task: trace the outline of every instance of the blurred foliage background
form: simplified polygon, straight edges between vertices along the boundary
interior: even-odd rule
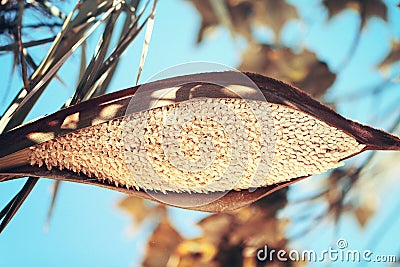
[[[214,37],[224,31],[228,33],[227,39],[235,48],[237,68],[242,71],[255,72],[291,83],[331,106],[340,113],[398,134],[400,122],[400,11],[399,2],[378,0],[326,0],[316,1],[250,0],[179,0],[173,8],[186,7],[197,13],[197,30],[191,44],[194,48],[219,40]],[[150,231],[147,241],[141,244],[145,249],[139,262],[144,266],[299,266],[316,264],[304,262],[259,261],[255,254],[266,245],[271,249],[288,251],[292,249],[326,249],[342,237],[346,238],[354,249],[369,249],[377,253],[395,255],[400,259],[400,249],[397,229],[400,225],[398,209],[400,201],[397,193],[400,185],[399,153],[370,152],[347,161],[345,167],[306,180],[272,194],[249,206],[234,212],[218,214],[200,214],[202,219],[191,225],[173,223],[171,219],[176,210],[129,196],[120,197],[118,209],[130,216],[134,232]],[[1,111],[12,116],[3,116],[0,121],[0,131],[6,131],[25,122],[36,105],[44,105],[38,100],[50,84],[73,88],[55,101],[62,108],[116,89],[111,81],[129,68],[130,86],[135,84],[131,69],[136,69],[138,80],[142,69],[146,72],[146,56],[156,52],[160,45],[173,47],[174,43],[190,37],[182,36],[171,41],[166,32],[161,42],[153,47],[150,37],[157,38],[157,16],[170,13],[168,1],[161,2],[90,0],[80,2],[35,0],[0,0],[0,57],[13,58],[1,63],[1,94],[3,99],[13,99],[9,102],[1,100]],[[375,56],[373,42],[385,47],[384,53],[371,69],[365,69],[363,60]],[[59,184],[55,183],[48,220],[57,204],[68,200],[58,193]],[[137,60],[117,67],[127,49],[139,51]],[[201,229],[195,237],[182,234],[189,228]],[[376,25],[387,33],[385,39],[370,25]],[[192,216],[193,212],[180,210],[180,216]],[[350,17],[351,26],[340,23],[346,17]],[[330,55],[317,46],[323,46],[327,49],[335,48]],[[366,80],[360,89],[355,80]],[[381,263],[382,266],[395,266],[397,263]],[[347,26],[354,30],[351,35],[347,29],[339,29]],[[316,37],[313,32],[327,32]],[[334,267],[341,264],[325,263]],[[16,83],[21,90],[14,90]],[[47,96],[47,101],[52,102],[51,96]],[[367,236],[360,241],[358,236]],[[169,49],[178,56],[179,52]],[[152,27],[155,18],[154,33]]]

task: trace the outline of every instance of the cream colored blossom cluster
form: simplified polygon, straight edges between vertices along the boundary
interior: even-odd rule
[[[183,192],[208,192],[245,189],[275,184],[295,178],[324,172],[343,164],[340,160],[358,152],[364,147],[349,135],[308,114],[285,106],[259,101],[253,101],[238,99],[206,99],[202,98],[147,110],[82,129],[31,147],[29,158],[31,164],[69,170],[103,181],[130,188],[149,190]]]

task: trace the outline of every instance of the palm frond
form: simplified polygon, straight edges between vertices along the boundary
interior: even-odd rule
[[[154,23],[155,14],[157,2],[157,0],[153,1],[153,5],[151,13],[148,20],[147,27],[145,35],[145,39],[143,45],[141,59],[139,64],[139,68],[136,81],[136,85],[137,85],[141,75],[145,61],[147,54],[153,29]]]
[[[38,180],[37,178],[29,177],[23,187],[15,196],[6,206],[0,213],[0,233],[2,232],[14,216],[21,206],[34,187]]]
[[[149,3],[149,0],[138,14],[137,9],[140,2],[136,0],[126,1],[115,1],[105,0],[101,1],[91,0],[79,2],[67,16],[49,2],[41,0],[30,0],[30,4],[53,16],[58,17],[64,20],[60,32],[54,37],[24,43],[21,38],[18,43],[0,47],[0,52],[14,51],[20,57],[21,69],[24,85],[15,98],[11,103],[0,120],[0,133],[19,126],[24,120],[39,98],[54,78],[61,80],[57,75],[58,71],[78,48],[82,46],[80,74],[78,78],[79,82],[72,97],[63,107],[69,106],[102,94],[106,91],[121,56],[128,47],[143,29],[151,16],[154,20],[154,4],[152,13],[139,25],[141,19]],[[36,183],[39,178],[35,178],[35,184],[29,179],[23,189],[10,202],[2,211],[3,227],[9,222]],[[94,53],[88,66],[86,66],[86,41],[102,24],[106,24],[98,42]],[[52,45],[39,65],[35,63],[27,48],[47,43],[52,41]],[[117,44],[111,52],[110,56],[106,57],[109,50],[116,23],[122,12],[126,12],[126,18]],[[57,195],[59,182],[57,182],[55,188],[48,216],[51,217]],[[33,69],[33,74],[28,78],[27,66]],[[20,15],[21,21],[23,8],[19,8]]]

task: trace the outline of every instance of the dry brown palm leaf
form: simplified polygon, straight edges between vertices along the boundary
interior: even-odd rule
[[[395,63],[398,63],[400,60],[400,42],[394,41],[392,41],[391,48],[391,50],[386,57],[381,63],[379,66],[381,69],[386,68]]]
[[[42,177],[95,185],[168,204],[195,210],[218,212],[235,209],[249,204],[268,194],[311,175],[323,172],[341,165],[343,160],[367,150],[400,150],[400,139],[386,132],[346,119],[300,90],[274,79],[251,73],[245,74],[258,88],[250,88],[237,78],[237,72],[213,72],[176,77],[153,82],[85,101],[0,135],[0,182],[20,177]],[[248,140],[248,166],[243,173],[243,181],[231,181],[229,177],[214,181],[207,174],[177,173],[161,151],[165,147],[157,138],[157,127],[163,127],[165,115],[181,107],[195,106],[199,103],[209,103],[213,108],[208,110],[206,105],[201,106],[202,112],[215,111],[228,125],[224,128],[236,127],[228,124],[231,113],[218,112],[219,105],[226,105],[244,120],[244,131]],[[212,166],[217,174],[224,162],[223,157],[235,158],[225,143],[229,129],[218,130],[218,126],[206,119],[197,126],[195,121],[189,129],[183,128],[183,149],[190,156],[195,157],[201,144],[192,133],[199,134],[205,139],[207,134],[217,141],[216,147],[227,150],[225,155],[216,154],[221,166]],[[256,141],[255,136],[261,136],[252,120],[252,115],[242,111],[248,102],[266,112],[256,119],[272,118],[272,134],[275,139],[272,154]],[[153,168],[159,171],[156,176],[149,176],[141,158],[126,156],[126,152],[135,150],[130,141],[137,137],[147,139],[138,146],[145,146],[146,156],[152,158]],[[251,176],[258,159],[271,156],[271,160],[268,164],[269,172],[255,187]],[[256,90],[261,91],[266,100],[260,100]],[[131,103],[133,96],[137,98],[132,109]],[[231,90],[232,85],[239,89],[240,93]],[[124,130],[128,132],[127,137],[123,135]]]
[[[336,78],[336,74],[330,71],[326,63],[318,59],[316,54],[306,49],[300,53],[294,53],[290,48],[277,48],[264,44],[251,44],[242,56],[242,61],[238,69],[242,71],[259,73],[260,74],[267,74],[277,79],[286,81],[307,92],[316,98],[321,98],[332,85]]]
[[[329,19],[332,19],[333,17],[347,9],[352,9],[359,13],[360,20],[359,28],[349,49],[346,55],[342,61],[337,68],[339,70],[343,70],[347,65],[350,61],[357,49],[360,42],[362,30],[364,29],[367,23],[372,17],[376,17],[381,19],[387,22],[387,7],[383,1],[379,0],[365,0],[361,1],[357,0],[324,0],[323,5],[327,8],[329,15]]]
[[[298,14],[296,9],[293,5],[289,4],[285,1],[267,0],[260,1],[254,0],[226,1],[228,0],[211,1],[207,0],[189,0],[197,10],[201,16],[201,27],[198,34],[197,42],[200,43],[204,38],[208,32],[217,26],[223,26],[228,29],[232,36],[239,34],[249,40],[253,40],[254,38],[252,31],[254,27],[268,27],[274,32],[277,42],[281,31],[286,22],[292,19],[298,19]]]
[[[336,15],[349,8],[358,12],[361,14],[362,26],[363,28],[365,25],[367,20],[368,20],[372,17],[377,17],[387,22],[387,7],[383,1],[379,0],[366,0],[362,1],[354,0],[324,0],[323,5],[328,9],[329,15],[329,20]]]

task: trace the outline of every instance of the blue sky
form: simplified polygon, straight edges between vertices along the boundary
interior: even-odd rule
[[[136,266],[140,261],[144,251],[144,246],[154,224],[148,220],[135,236],[129,236],[127,232],[131,224],[131,219],[115,206],[123,194],[91,186],[69,183],[62,183],[49,231],[44,231],[44,225],[50,201],[52,182],[42,178],[38,184],[0,238],[0,266]],[[221,28],[199,45],[195,45],[200,19],[198,14],[190,4],[183,0],[159,1],[153,34],[146,63],[140,81],[145,81],[155,74],[166,68],[183,63],[197,61],[208,61],[235,67],[240,63],[240,52],[246,48],[242,39],[232,40],[229,32]],[[353,11],[344,12],[329,22],[326,21],[327,15],[318,5],[318,1],[294,1],[299,6],[303,19],[301,23],[291,22],[285,29],[282,39],[284,43],[296,43],[315,51],[335,72],[348,51],[359,22]],[[381,82],[383,78],[374,66],[383,59],[388,51],[391,37],[400,38],[400,28],[388,28],[380,19],[372,19],[367,25],[356,53],[346,68],[341,72],[326,99],[334,99],[350,90],[362,89]],[[393,103],[392,93],[385,93],[379,101],[371,97],[338,106],[339,111],[348,117],[383,128],[389,126],[391,121],[400,111],[399,106]],[[387,208],[380,210],[380,216],[375,216],[365,231],[361,232],[353,218],[345,218],[339,234],[345,236],[353,247],[361,249],[369,240],[382,221],[389,216],[398,202],[397,190],[400,186],[398,182],[380,198],[382,203],[389,203]],[[73,67],[80,60],[78,56],[70,58],[70,64],[61,70],[60,77],[71,77],[66,88],[55,81],[42,97],[33,112],[29,115],[29,119],[56,111],[72,93],[77,69]],[[142,40],[138,40],[135,47],[126,53],[122,59],[117,75],[111,85],[113,91],[134,85]],[[200,231],[193,225],[198,219],[204,217],[204,213],[175,209],[170,209],[171,220],[185,236],[196,236]],[[312,234],[294,245],[307,249],[323,249],[332,242],[333,230],[324,231],[325,223]],[[393,236],[399,237],[396,229],[400,224],[400,219],[397,215],[396,221],[376,249],[379,253],[396,253],[399,249],[397,242],[391,240]],[[0,184],[0,202],[5,204],[22,185],[23,181],[17,180]],[[393,115],[384,118],[367,114],[362,110],[375,106],[377,115],[387,105],[394,105]],[[11,85],[12,93],[0,92],[1,98],[12,99],[14,93],[22,85],[16,80]],[[400,11],[390,10],[389,17],[393,25],[400,24]],[[2,64],[10,64],[10,57],[2,56],[1,60]],[[6,82],[8,73],[0,72],[0,80]],[[296,188],[301,187],[318,180],[318,176]],[[0,111],[5,109],[3,101]]]

